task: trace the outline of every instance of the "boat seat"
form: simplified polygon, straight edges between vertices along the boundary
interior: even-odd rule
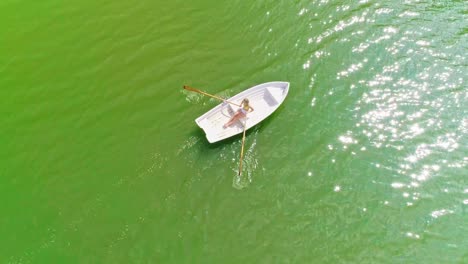
[[[264,98],[266,102],[267,102],[269,106],[273,106],[279,104],[279,103],[271,89],[272,88],[266,88],[264,91]]]
[[[226,107],[227,113],[231,116],[235,113],[234,109],[233,109],[231,104],[227,104]]]

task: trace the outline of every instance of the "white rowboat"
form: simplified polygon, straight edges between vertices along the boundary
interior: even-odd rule
[[[249,98],[249,104],[255,111],[249,112],[245,118],[241,119],[231,126],[223,129],[223,126],[231,117],[237,111],[238,107],[234,105],[221,103],[195,120],[198,126],[203,129],[209,142],[213,143],[233,136],[242,133],[244,129],[244,121],[246,125],[246,130],[254,126],[259,123],[270,115],[282,104],[288,93],[289,87],[289,82],[269,82],[254,86],[228,99],[226,101],[240,105],[244,98]]]

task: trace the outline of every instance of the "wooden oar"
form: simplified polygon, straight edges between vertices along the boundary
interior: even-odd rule
[[[209,94],[200,90],[194,88],[189,86],[184,85],[183,88],[186,90],[195,92],[211,97],[219,100],[224,101],[231,104],[236,106],[241,107],[241,105],[228,101],[218,96]]]
[[[244,150],[245,141],[246,127],[246,120],[244,123],[243,134],[241,150],[240,156],[239,167],[238,176],[241,176],[242,170],[242,165]]]

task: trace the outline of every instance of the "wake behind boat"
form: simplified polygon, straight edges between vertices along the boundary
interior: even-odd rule
[[[195,120],[198,126],[203,129],[209,142],[212,143],[231,137],[244,132],[244,121],[246,125],[246,130],[256,125],[272,114],[283,102],[288,94],[289,86],[289,82],[269,82],[254,86],[226,100],[230,104],[221,103]],[[243,98],[248,98],[251,106],[256,110],[249,112],[246,117],[239,120],[231,126],[224,128],[223,126],[231,117],[237,111],[238,107],[231,104],[241,105]]]

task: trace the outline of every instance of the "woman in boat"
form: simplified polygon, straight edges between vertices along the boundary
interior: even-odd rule
[[[226,128],[230,126],[240,119],[246,117],[247,113],[250,112],[254,111],[254,110],[249,104],[249,100],[246,98],[242,100],[241,107],[237,111],[226,124],[223,125],[223,128]]]

